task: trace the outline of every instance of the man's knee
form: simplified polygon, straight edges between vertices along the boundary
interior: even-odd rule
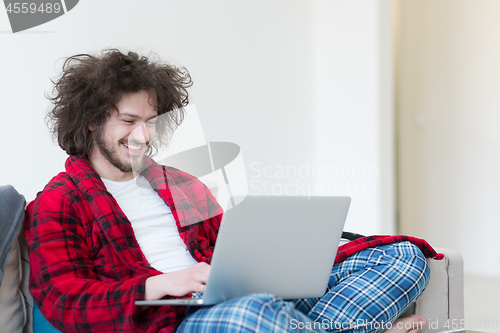
[[[429,264],[425,257],[421,252],[420,249],[418,249],[421,255],[418,258],[418,263],[417,267],[420,271],[421,275],[419,283],[422,286],[421,289],[420,295],[427,286],[429,282],[431,273]]]
[[[395,244],[399,259],[394,262],[399,266],[398,268],[406,277],[406,283],[412,283],[416,287],[418,295],[419,295],[423,292],[429,281],[430,277],[430,268],[427,260],[420,249],[415,245],[409,242],[402,242]]]

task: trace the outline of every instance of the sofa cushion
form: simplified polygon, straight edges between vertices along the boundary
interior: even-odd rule
[[[26,314],[26,310],[24,302],[24,298],[20,290],[20,286],[22,277],[21,264],[21,256],[18,242],[17,240],[12,244],[0,286],[0,327],[2,332],[17,333],[22,333],[25,322]]]

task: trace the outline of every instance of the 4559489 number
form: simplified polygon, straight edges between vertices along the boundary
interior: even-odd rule
[[[37,13],[35,12],[44,13],[59,13],[62,9],[60,3],[41,3],[39,6],[35,3],[10,3],[6,8],[8,13]]]

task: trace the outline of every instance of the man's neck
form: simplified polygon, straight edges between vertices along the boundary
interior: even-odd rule
[[[114,166],[104,159],[102,155],[96,156],[95,151],[88,158],[90,164],[94,170],[98,173],[100,177],[106,179],[119,182],[127,181],[133,179],[136,175],[132,172],[123,172]]]

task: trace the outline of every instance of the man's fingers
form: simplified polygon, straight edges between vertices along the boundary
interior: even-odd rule
[[[208,279],[208,274],[200,272],[199,272],[192,275],[192,281],[193,281],[200,284],[206,284],[206,283]]]
[[[190,285],[190,288],[189,288],[191,292],[204,292],[206,287],[204,283],[194,282],[193,281]]]
[[[210,270],[210,266],[208,264],[202,263],[194,266],[198,266],[196,267],[193,266],[194,271],[192,273],[192,277],[194,281],[200,282],[204,284],[207,282]]]
[[[192,267],[194,267],[201,272],[207,273],[207,275],[210,271],[211,266],[206,263],[199,263]]]

